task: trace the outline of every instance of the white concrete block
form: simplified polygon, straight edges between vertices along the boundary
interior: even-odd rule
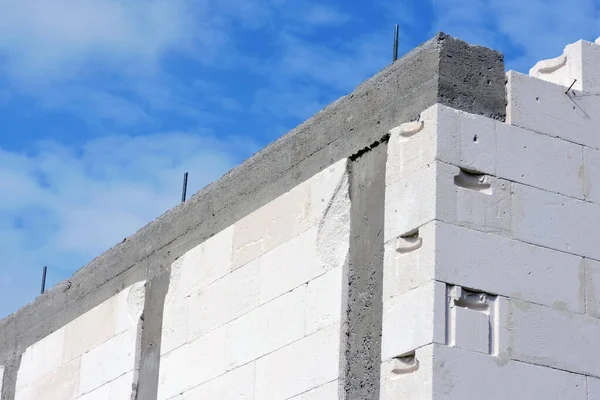
[[[235,223],[234,227],[233,250],[233,269],[237,268],[253,260],[310,228],[312,223],[310,179],[301,184]]]
[[[134,364],[136,352],[136,347],[137,331],[131,330],[122,333],[114,337],[81,356],[81,366],[80,393],[87,393],[101,386],[134,369]]]
[[[585,263],[585,271],[586,291],[585,295],[586,301],[586,313],[591,316],[596,318],[600,318],[600,262],[586,258]]]
[[[409,135],[404,134],[403,126],[411,124],[404,124],[397,128],[392,129],[388,146],[388,158],[386,172],[386,181],[391,182],[401,179],[438,160],[467,169],[495,175],[496,151],[496,128],[498,122],[482,116],[470,114],[441,105],[437,104],[421,113],[420,122],[423,126],[419,131]]]
[[[514,184],[512,197],[513,233],[518,239],[534,244],[562,251],[595,259],[600,259],[600,248],[597,235],[593,234],[600,225],[600,205],[582,201],[518,184]]]
[[[130,372],[86,394],[81,395],[77,400],[129,400],[131,397],[133,390],[133,381],[134,373]]]
[[[309,181],[310,185],[311,207],[311,218],[313,223],[317,223],[323,219],[328,208],[339,190],[347,192],[348,183],[347,170],[347,159],[344,158],[328,167],[313,177]]]
[[[317,388],[308,391],[292,398],[289,400],[334,400],[343,398],[339,393],[340,387],[340,383],[337,379],[331,382]]]
[[[342,291],[344,268],[338,267],[311,281],[307,284],[305,335],[309,335],[334,323],[339,323],[342,315],[342,303],[343,299]]]
[[[114,336],[116,324],[116,304],[117,296],[114,296],[80,316],[65,326],[65,344],[64,348],[63,363],[78,357]]]
[[[316,226],[275,248],[256,260],[260,265],[260,304],[263,304],[313,279],[326,271],[326,267],[319,258],[317,252],[318,228]]]
[[[584,166],[582,176],[584,191],[585,200],[600,204],[600,150],[587,147],[583,147],[583,152]]]
[[[575,373],[584,374],[600,377],[600,365],[597,361],[597,355],[600,351],[600,320],[596,318],[523,302],[519,300],[510,300],[510,337],[511,355],[514,360],[570,371]]]
[[[567,88],[573,84],[573,89],[593,94],[600,94],[600,74],[599,70],[600,62],[600,45],[582,40],[580,40],[572,44],[567,45],[561,55],[553,59],[540,61],[531,69],[529,74],[534,77],[563,86]]]
[[[439,110],[442,106],[436,104],[422,112],[420,116],[420,124],[414,129],[408,132],[405,128],[413,123],[404,124],[390,131],[390,138],[388,144],[388,157],[386,163],[386,182],[393,182],[405,177],[421,169],[427,165],[435,161],[436,157],[438,128],[438,116]]]
[[[146,282],[139,282],[126,288],[117,295],[115,303],[116,311],[115,335],[128,330],[137,329],[140,322],[140,318],[144,308]]]
[[[436,245],[435,240],[435,221],[432,221],[420,227],[414,234],[407,238],[399,238],[393,239],[384,245],[385,254],[384,259],[383,297],[384,301],[389,298],[399,295],[433,280],[434,278]]]
[[[437,163],[431,163],[411,174],[399,180],[395,180],[386,178],[385,212],[384,241],[386,242],[413,231],[425,223],[435,219],[436,185]]]
[[[424,239],[423,248],[435,245],[435,262],[435,279],[473,289],[581,313],[585,312],[582,280],[584,269],[582,258],[564,253],[485,233],[436,221],[431,226],[430,231]],[[398,279],[402,279],[403,273],[408,267],[398,271]],[[435,240],[426,238],[435,236]]]
[[[4,366],[0,365],[0,394],[2,393],[3,379],[4,370]]]
[[[340,354],[340,327],[336,324],[317,332],[264,357],[258,360],[256,364],[256,375],[255,398],[265,400],[287,399],[332,381],[339,378]]]
[[[21,363],[17,377],[17,387],[22,387],[27,385],[56,369],[63,364],[65,328],[63,327],[28,348],[22,356]]]
[[[15,400],[53,400],[57,399],[66,400],[74,400],[78,397],[79,391],[80,369],[80,358],[77,358],[63,365],[31,383],[25,387],[17,387],[15,396]]]
[[[432,366],[434,345],[430,345],[420,348],[408,357],[400,359],[393,359],[386,361],[381,364],[381,383],[380,400],[395,400],[400,399],[423,400],[432,400],[433,386],[433,371]]]
[[[438,160],[472,171],[489,174],[496,175],[497,144],[497,128],[503,124],[495,120],[478,115],[471,114],[437,104],[438,109],[437,155]]]
[[[522,399],[533,400],[586,400],[585,377],[567,372],[516,362],[501,364],[493,357],[456,348],[438,345],[433,345],[433,400],[451,400],[483,398],[490,400]]]
[[[224,326],[205,335],[161,357],[161,362],[159,376],[158,400],[165,400],[224,374],[227,370],[227,342],[226,327]]]
[[[272,301],[233,321],[227,325],[227,356],[229,368],[233,368],[247,363],[297,340],[304,336],[306,293],[306,284]]]
[[[600,136],[596,133],[600,120],[600,114],[596,111],[600,109],[600,96],[591,96],[577,92],[566,95],[564,87],[512,71],[508,71],[507,75],[508,79],[507,88],[507,123],[595,148],[600,148]]]
[[[255,262],[251,262],[220,279],[196,293],[191,295],[189,305],[188,342],[219,327],[232,320],[256,308],[259,303],[259,265]]]
[[[232,400],[254,400],[255,372],[255,363],[251,363],[241,367],[237,368],[229,372],[190,390],[177,397],[178,400],[195,400],[199,399]]]
[[[163,314],[162,328],[161,347],[160,351],[162,355],[168,353],[177,348],[187,343],[190,315],[190,296],[180,299],[175,299],[169,302],[165,302]]]
[[[425,285],[407,292],[384,302],[383,307],[382,334],[382,360],[388,360],[394,357],[401,356],[414,350],[434,342],[439,343],[445,343],[446,337],[445,327],[446,311],[446,285],[439,282],[431,282]]]
[[[587,390],[588,394],[587,396],[587,400],[600,399],[600,379],[588,376],[587,379]]]
[[[229,273],[232,269],[232,247],[234,228],[230,226],[189,251],[173,263],[171,271],[171,275],[168,294],[165,301],[170,302],[188,296]]]
[[[490,340],[490,320],[488,314],[462,307],[457,307],[455,312],[456,324],[455,341],[454,345],[460,348],[481,353],[488,354],[491,345]]]
[[[583,163],[582,146],[543,134],[502,123],[497,123],[497,176],[509,180],[524,183],[528,185],[569,196],[583,199],[585,190],[582,177]]]
[[[473,175],[457,167],[439,162],[436,167],[436,208],[435,213],[436,219],[449,223],[467,227],[485,232],[496,233],[503,235],[509,234],[511,227],[511,182],[486,175]]]

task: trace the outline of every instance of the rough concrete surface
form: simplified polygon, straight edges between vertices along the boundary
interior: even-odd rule
[[[346,275],[348,285],[345,308],[346,312],[345,324],[346,338],[342,358],[345,399],[379,399],[381,353],[382,301],[384,241],[383,231],[384,223],[385,173],[387,154],[387,140],[384,140],[352,160],[349,165],[351,212],[350,258]]]
[[[187,202],[174,208],[91,262],[67,280],[60,283],[30,304],[0,322],[0,364],[10,365],[10,360],[16,360],[28,347],[135,282],[146,281],[166,272],[174,260],[193,247],[337,161],[360,151],[388,133],[390,129],[418,117],[421,111],[436,103],[497,119],[503,119],[505,110],[504,73],[503,56],[497,52],[478,46],[471,46],[442,33],[415,49],[361,85],[351,94],[340,99],[195,195]],[[159,329],[158,337],[154,334],[142,335],[140,386],[142,391],[145,368],[153,376],[154,348],[161,346]],[[160,323],[159,302],[151,304],[156,318],[152,324],[152,333]],[[10,379],[3,382],[10,388]]]
[[[4,366],[4,370],[1,389],[0,394],[0,400],[13,400],[16,392],[16,387],[18,371],[20,367],[21,361],[21,353],[19,355],[7,361]]]

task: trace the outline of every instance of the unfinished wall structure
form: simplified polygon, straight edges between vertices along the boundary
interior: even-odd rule
[[[201,399],[228,400],[437,399],[499,399],[600,400],[600,278],[600,164],[600,44],[581,41],[567,47],[563,56],[538,63],[528,75],[505,71],[502,54],[439,34],[206,188],[110,250],[24,308],[0,322],[0,391],[2,400],[57,399],[166,400]]]

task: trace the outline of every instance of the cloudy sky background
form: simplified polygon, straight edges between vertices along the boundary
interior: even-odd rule
[[[353,1],[263,0],[0,0],[0,319],[33,299],[38,295],[42,265],[49,265],[48,287],[67,277],[86,263],[179,202],[182,172],[190,171],[190,193],[194,193],[355,86],[388,64],[391,57],[393,24],[400,23],[402,55],[441,30],[465,40],[504,51],[508,68],[526,72],[537,60],[558,56],[565,45],[581,38],[592,41],[600,35],[600,0],[357,0]]]

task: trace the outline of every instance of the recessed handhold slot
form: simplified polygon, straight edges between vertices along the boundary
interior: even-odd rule
[[[422,246],[422,239],[419,235],[419,230],[417,229],[404,234],[397,238],[396,247],[396,251],[401,254],[408,253],[414,251],[418,249]]]
[[[536,72],[540,74],[548,74],[554,72],[559,69],[566,65],[567,61],[567,56],[563,54],[561,56],[551,59],[539,61],[532,69],[532,72]]]
[[[412,373],[418,370],[419,366],[419,362],[416,357],[414,350],[413,352],[397,357],[392,360],[392,368],[391,373],[396,377]]]
[[[461,168],[459,174],[454,177],[454,184],[460,187],[471,190],[475,190],[487,194],[492,194],[492,190],[490,181],[490,177],[484,174],[468,171]]]
[[[393,128],[390,132],[392,134],[398,134],[404,137],[410,137],[423,130],[424,126],[424,121],[411,121],[413,122],[404,123],[397,127]]]

